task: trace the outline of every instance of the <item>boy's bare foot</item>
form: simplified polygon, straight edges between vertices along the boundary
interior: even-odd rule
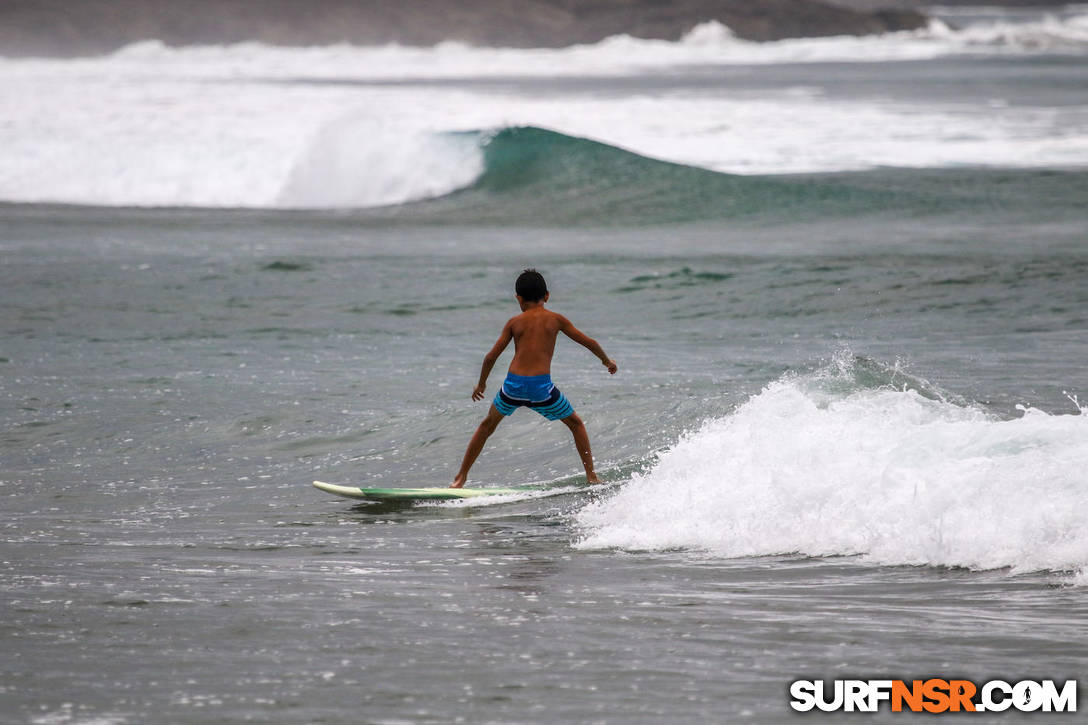
[[[465,483],[465,478],[460,476],[456,476],[454,480],[449,487],[452,488],[462,488]]]
[[[587,474],[587,484],[599,484],[600,482],[599,478],[594,474]]]

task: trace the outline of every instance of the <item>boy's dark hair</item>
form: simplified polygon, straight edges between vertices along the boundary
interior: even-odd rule
[[[519,276],[516,281],[515,288],[516,294],[524,300],[528,302],[535,302],[543,300],[548,291],[545,280],[541,274],[533,268],[526,268]]]

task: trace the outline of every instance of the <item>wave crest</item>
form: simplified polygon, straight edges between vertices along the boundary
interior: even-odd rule
[[[642,550],[689,549],[729,558],[801,552],[811,556],[856,555],[880,564],[953,566],[984,569],[1075,571],[1082,580],[1088,567],[1088,415],[1053,415],[1027,407],[1017,419],[1003,421],[977,408],[953,403],[904,379],[902,384],[857,385],[874,373],[839,363],[812,375],[780,378],[723,419],[711,420],[661,455],[650,471],[636,476],[613,497],[587,506],[575,516],[585,535],[578,547]]]
[[[284,208],[360,208],[398,204],[441,196],[469,185],[483,172],[483,155],[476,135],[420,132],[415,133],[393,132],[369,124],[355,115],[348,115],[322,127],[296,161],[275,205]]]
[[[507,76],[623,75],[657,67],[695,64],[730,65],[837,62],[867,63],[922,60],[966,53],[1070,53],[1076,55],[1088,53],[1088,14],[1075,5],[1065,12],[1033,15],[1025,20],[996,15],[981,17],[953,15],[953,24],[934,17],[926,28],[875,35],[795,38],[764,42],[739,39],[729,27],[717,21],[702,22],[676,41],[616,35],[595,43],[556,48],[532,48],[526,49],[477,47],[449,40],[431,47],[390,45],[367,47],[344,45],[284,48],[250,42],[224,46],[169,47],[158,41],[142,41],[116,51],[105,60],[124,67],[137,62],[143,67],[180,64],[200,69],[201,75],[234,77],[255,72],[267,77],[376,78],[390,79]]]

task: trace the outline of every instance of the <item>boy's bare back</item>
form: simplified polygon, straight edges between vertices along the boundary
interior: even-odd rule
[[[573,340],[594,352],[607,366],[610,362],[597,343],[579,330],[566,317],[545,308],[541,305],[530,307],[507,322],[496,345],[504,348],[512,338],[515,345],[515,353],[509,367],[509,372],[524,376],[550,374],[550,366],[558,333],[562,332]]]
[[[558,333],[565,318],[542,307],[536,307],[528,310],[512,318],[505,324],[515,344],[515,353],[508,370],[518,375],[529,376],[550,374],[550,366]]]

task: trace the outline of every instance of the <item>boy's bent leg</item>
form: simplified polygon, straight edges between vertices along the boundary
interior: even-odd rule
[[[459,471],[450,487],[455,488],[462,488],[466,481],[469,470],[482,450],[488,438],[492,434],[504,417],[492,404],[485,419],[479,425],[469,442]]]
[[[583,421],[575,412],[561,420],[571,430],[576,447],[586,472],[587,483],[599,483],[594,467],[588,434]]]

